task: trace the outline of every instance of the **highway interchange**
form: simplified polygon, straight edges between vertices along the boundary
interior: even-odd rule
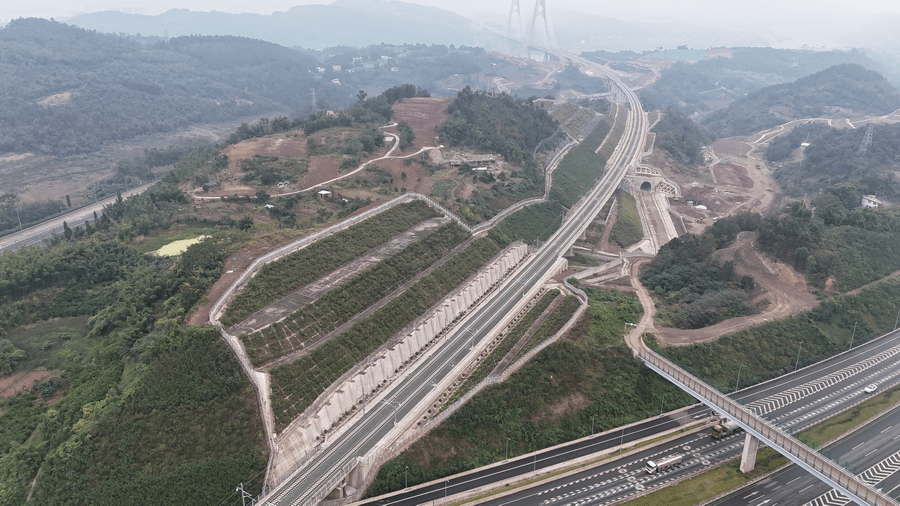
[[[740,454],[745,434],[739,434],[716,440],[711,439],[708,430],[701,430],[613,459],[573,475],[547,481],[486,502],[493,506],[548,504],[560,506],[607,505],[661,486],[734,458]],[[756,410],[789,432],[797,432],[839,413],[870,397],[862,389],[870,383],[878,383],[880,392],[900,383],[900,364],[895,358],[900,351],[900,331],[796,372],[743,390],[733,397],[741,403]],[[537,470],[557,463],[563,454],[568,461],[593,451],[618,447],[621,435],[617,429],[593,439],[581,440],[461,477],[451,477],[447,483],[450,495],[495,483],[500,484],[531,475],[533,462]],[[882,419],[853,436],[854,452],[846,452],[844,442],[830,451],[854,465],[861,471],[900,450],[900,420],[890,423]],[[828,491],[828,487],[793,465],[790,470],[770,479],[792,480],[800,476],[804,477],[788,486],[767,480],[757,485],[764,490],[741,491],[724,504],[760,504],[776,486],[784,496],[779,504],[802,504]],[[710,411],[697,405],[684,418],[680,412],[630,428],[624,433],[624,444],[647,436],[648,431],[662,432],[678,425],[706,419]],[[377,504],[385,506],[412,506],[443,497],[445,482],[440,482],[390,497],[376,498]],[[682,467],[648,476],[644,469],[647,461],[675,453],[686,455]],[[900,480],[900,473],[893,473],[881,484],[889,486]],[[771,506],[779,500],[767,497],[774,502],[762,503]],[[891,469],[886,463],[881,472]],[[893,472],[900,468],[899,458]]]
[[[486,339],[490,339],[495,328],[524,302],[522,293],[534,293],[552,274],[552,267],[593,219],[618,186],[628,168],[638,161],[642,152],[647,129],[647,119],[636,96],[629,89],[631,109],[622,138],[601,176],[602,167],[598,167],[598,182],[572,210],[558,231],[513,273],[514,277],[499,288],[494,296],[477,307],[466,322],[450,332],[438,349],[421,359],[413,371],[402,381],[390,387],[387,401],[372,406],[343,436],[322,450],[317,457],[261,499],[265,503],[276,505],[301,505],[314,503],[323,491],[350,467],[354,460],[367,454],[391,431],[395,419],[401,420],[411,413],[418,412],[420,404],[434,394],[435,385],[451,374],[456,364],[461,362]]]
[[[612,75],[610,81],[625,91],[631,109],[623,136],[599,183],[570,212],[561,229],[521,266],[493,297],[475,309],[467,322],[455,328],[433,352],[421,360],[405,379],[388,389],[387,399],[369,407],[365,415],[307,465],[262,499],[266,504],[299,505],[314,504],[358,458],[376,450],[398,421],[420,411],[422,402],[433,397],[437,386],[500,325],[504,317],[517,309],[526,293],[532,293],[544,282],[560,255],[569,247],[617,187],[629,166],[634,166],[642,152],[648,123],[635,94]],[[615,503],[731,459],[740,453],[744,436],[740,434],[713,441],[705,431],[687,433],[661,445],[635,451],[620,460],[614,459],[582,472],[538,484],[489,501],[493,505],[530,505],[579,506]],[[882,390],[898,384],[900,377],[900,337],[895,333],[834,358],[764,384],[741,391],[736,399],[790,432],[797,432],[864,400],[863,388],[870,383],[879,383]],[[411,492],[375,501],[380,504],[419,504],[484,485],[530,474],[563,460],[644,437],[634,433],[618,435],[614,432],[535,455],[458,478],[451,478]],[[888,491],[899,480],[890,450],[897,445],[885,444],[888,437],[896,441],[900,425],[885,422],[886,417],[864,428],[846,442],[837,443],[831,450],[862,470],[875,464],[881,485]],[[727,504],[796,504],[816,500],[828,487],[802,472],[794,468],[758,484],[759,489],[743,491],[729,498]],[[649,476],[644,469],[646,460],[678,452],[686,455],[682,466]],[[641,430],[665,430],[676,424],[708,415],[704,408],[696,407],[680,422],[680,415],[648,421]],[[570,55],[562,55],[599,74],[603,67]],[[840,504],[827,497],[816,504]]]

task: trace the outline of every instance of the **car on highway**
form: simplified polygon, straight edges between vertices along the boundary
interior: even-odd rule
[[[864,390],[865,393],[872,393],[876,391],[877,389],[877,384],[869,384]]]

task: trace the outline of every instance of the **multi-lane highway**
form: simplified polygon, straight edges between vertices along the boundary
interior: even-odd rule
[[[900,331],[833,358],[771,381],[742,390],[733,398],[791,432],[799,431],[847,409],[871,396],[862,391],[867,384],[876,383],[881,391],[900,383],[900,363],[895,359],[900,353]],[[521,505],[544,504],[565,505],[608,504],[667,484],[675,480],[736,457],[742,449],[744,434],[739,434],[715,441],[704,431],[678,438],[658,446],[650,447],[577,474],[538,485],[491,501],[495,505],[517,504]],[[595,451],[616,447],[619,443],[620,433],[614,431],[596,439],[577,442],[462,476],[376,501],[381,505],[412,506],[442,497],[444,493],[455,494],[481,487],[506,483],[530,477],[534,472],[558,463],[562,457],[569,460],[583,456],[589,448]],[[697,417],[705,417],[708,411],[697,406],[685,419],[679,415],[634,426],[623,434],[625,443],[645,437],[653,430],[661,432],[684,420],[690,423]],[[651,476],[644,471],[646,461],[674,453],[685,454],[684,463],[678,468]],[[842,456],[841,463],[848,457],[839,446],[831,452]],[[885,485],[900,479],[900,473],[885,478]],[[882,453],[876,452],[869,456],[870,462]],[[882,464],[881,473],[886,473],[890,466]],[[894,439],[894,451],[900,449]],[[820,487],[811,489],[823,493]],[[799,504],[793,501],[780,504]]]
[[[596,167],[599,181],[569,214],[560,229],[534,254],[519,267],[493,297],[475,309],[466,324],[452,331],[438,349],[422,360],[408,376],[389,388],[386,400],[372,407],[336,441],[327,446],[309,463],[263,498],[265,503],[283,505],[313,504],[359,457],[369,454],[390,431],[394,423],[419,410],[418,405],[431,396],[436,385],[453,372],[455,364],[462,362],[511,313],[524,302],[521,294],[535,291],[552,273],[551,268],[586,227],[618,186],[628,167],[636,164],[642,151],[647,130],[647,120],[635,95],[629,90],[631,108],[623,135],[604,172],[602,167]]]
[[[823,454],[836,456],[841,464],[846,466],[868,483],[896,497],[900,489],[900,425],[900,406],[896,406],[862,429],[826,448]],[[735,492],[715,504],[731,506],[760,505],[770,506],[811,504],[817,506],[841,506],[853,503],[816,478],[797,466],[791,466],[780,473]]]

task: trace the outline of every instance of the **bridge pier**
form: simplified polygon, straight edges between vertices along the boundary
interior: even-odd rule
[[[755,438],[752,434],[747,433],[745,439],[740,466],[739,470],[743,473],[747,473],[751,471],[755,468],[755,463],[759,445],[759,439]]]

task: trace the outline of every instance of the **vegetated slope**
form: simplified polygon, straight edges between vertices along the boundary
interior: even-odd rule
[[[599,122],[592,132],[577,146],[573,148],[565,155],[552,175],[552,184],[547,202],[528,206],[508,216],[489,231],[489,236],[504,246],[516,240],[521,240],[527,243],[545,240],[558,229],[566,212],[589,189],[596,179],[601,178],[605,168],[606,158],[596,152],[609,134],[605,149],[613,150],[620,139],[624,124],[612,131],[614,117]]]
[[[221,272],[235,235],[224,231],[188,249],[178,260],[150,257],[116,241],[116,232],[101,228],[90,237],[69,235],[49,247],[37,247],[0,255],[0,272],[4,272],[0,321],[15,348],[27,351],[26,364],[46,363],[63,371],[60,398],[50,406],[28,391],[15,396],[0,417],[0,505],[24,504],[28,495],[38,504],[169,504],[174,494],[193,504],[217,505],[242,480],[258,492],[266,461],[261,422],[252,393],[236,359],[213,328],[182,328],[183,318]],[[146,205],[139,199],[118,203],[128,213]],[[53,395],[53,383],[34,390],[42,396]],[[68,327],[59,329],[56,318],[67,317]],[[25,326],[43,329],[35,335]]]
[[[895,210],[861,209],[855,197],[847,204],[842,197],[853,194],[852,188],[843,185],[830,188],[813,202],[817,209],[814,215],[800,203],[791,203],[782,213],[768,217],[759,224],[759,243],[763,250],[792,265],[801,272],[805,272],[809,283],[820,288],[827,288],[842,292],[855,289],[900,270],[900,252],[896,246],[900,241],[900,214]]]
[[[265,360],[274,359],[292,351],[306,348],[310,341],[315,342],[389,295],[403,284],[429,268],[455,247],[471,236],[456,223],[451,222],[423,238],[409,245],[402,251],[355,275],[344,284],[332,288],[313,301],[300,308],[284,320],[258,332],[240,336],[253,363],[258,366]]]
[[[856,64],[885,74],[889,71],[859,51],[819,51],[765,48],[733,48],[730,58],[722,56],[694,63],[678,62],[662,72],[661,77],[650,86],[640,91],[640,97],[645,110],[675,108],[689,116],[696,114],[704,116],[715,110],[728,106],[731,102],[768,86],[786,83],[840,64]],[[895,73],[890,78],[895,83],[900,83],[900,76]]]
[[[182,37],[148,46],[118,36],[101,34],[43,19],[17,19],[0,30],[0,152],[31,152],[64,155],[94,151],[105,141],[126,139],[139,135],[169,131],[196,123],[229,120],[271,110],[293,111],[308,100],[308,93],[298,94],[297,89],[317,88],[317,96],[337,104],[346,104],[347,98],[331,82],[314,81],[315,61],[309,56],[271,43],[235,37]]]
[[[842,110],[849,109],[858,114],[884,115],[900,108],[900,94],[881,75],[855,64],[840,64],[790,83],[777,85],[761,89],[737,100],[726,108],[710,115],[702,122],[711,132],[720,137],[744,135],[763,130],[794,119],[802,118],[828,116]]]
[[[618,215],[610,232],[609,239],[619,245],[620,247],[625,248],[642,240],[644,235],[639,212],[637,206],[635,197],[621,189],[617,189],[614,194],[618,205]]]
[[[755,281],[749,276],[740,276],[735,273],[734,262],[719,262],[713,255],[717,248],[726,247],[734,240],[738,231],[754,229],[758,226],[760,218],[758,214],[741,214],[720,219],[702,235],[687,234],[664,245],[652,262],[642,270],[640,280],[654,294],[657,307],[657,324],[686,329],[702,328],[726,319],[755,313],[759,310],[750,302]]]
[[[272,388],[272,404],[277,432],[288,425],[292,419],[314,402],[319,395],[343,374],[453,290],[499,251],[499,247],[486,236],[472,242],[464,249],[367,318],[355,324],[352,328],[290,364],[277,367],[271,370]]]
[[[438,215],[422,200],[396,206],[346,229],[323,238],[306,247],[263,266],[258,274],[253,277],[229,305],[221,321],[226,325],[237,323],[259,309],[300,287],[323,276],[329,272],[375,247],[385,243],[393,236],[406,230],[417,223]]]
[[[868,128],[846,129],[835,129],[816,121],[796,128],[789,133],[777,138],[770,143],[765,156],[771,161],[785,160],[802,142],[810,142],[803,150],[801,163],[792,163],[776,169],[774,177],[786,194],[796,196],[816,193],[831,185],[850,183],[863,195],[874,194],[881,198],[893,201],[900,201],[900,185],[894,172],[900,167],[900,124],[873,124],[872,141],[862,154],[858,153]]]
[[[749,386],[793,371],[797,364],[798,351],[800,351],[799,366],[809,365],[847,350],[852,332],[855,346],[893,329],[897,312],[896,302],[900,296],[900,283],[896,278],[863,290],[859,294],[843,296],[825,301],[815,308],[795,316],[754,326],[722,337],[716,341],[686,346],[674,346],[657,349],[663,354],[697,375],[722,392],[732,391],[735,387],[735,377],[740,364],[747,366],[742,370],[740,386]]]
[[[654,149],[661,149],[667,152],[677,163],[699,165],[703,163],[701,147],[710,143],[713,139],[706,130],[673,107],[668,107],[659,122],[650,130],[656,134]]]
[[[545,348],[506,381],[484,389],[441,424],[397,457],[384,465],[367,494],[372,496],[404,488],[404,472],[407,466],[410,486],[503,460],[505,456],[506,441],[509,437],[509,456],[513,457],[589,435],[592,429],[598,433],[658,414],[663,399],[667,410],[692,402],[687,396],[657,375],[642,367],[621,339],[624,323],[639,320],[642,309],[636,297],[613,290],[603,291],[586,288],[590,301],[589,309],[576,325],[559,340]]]

